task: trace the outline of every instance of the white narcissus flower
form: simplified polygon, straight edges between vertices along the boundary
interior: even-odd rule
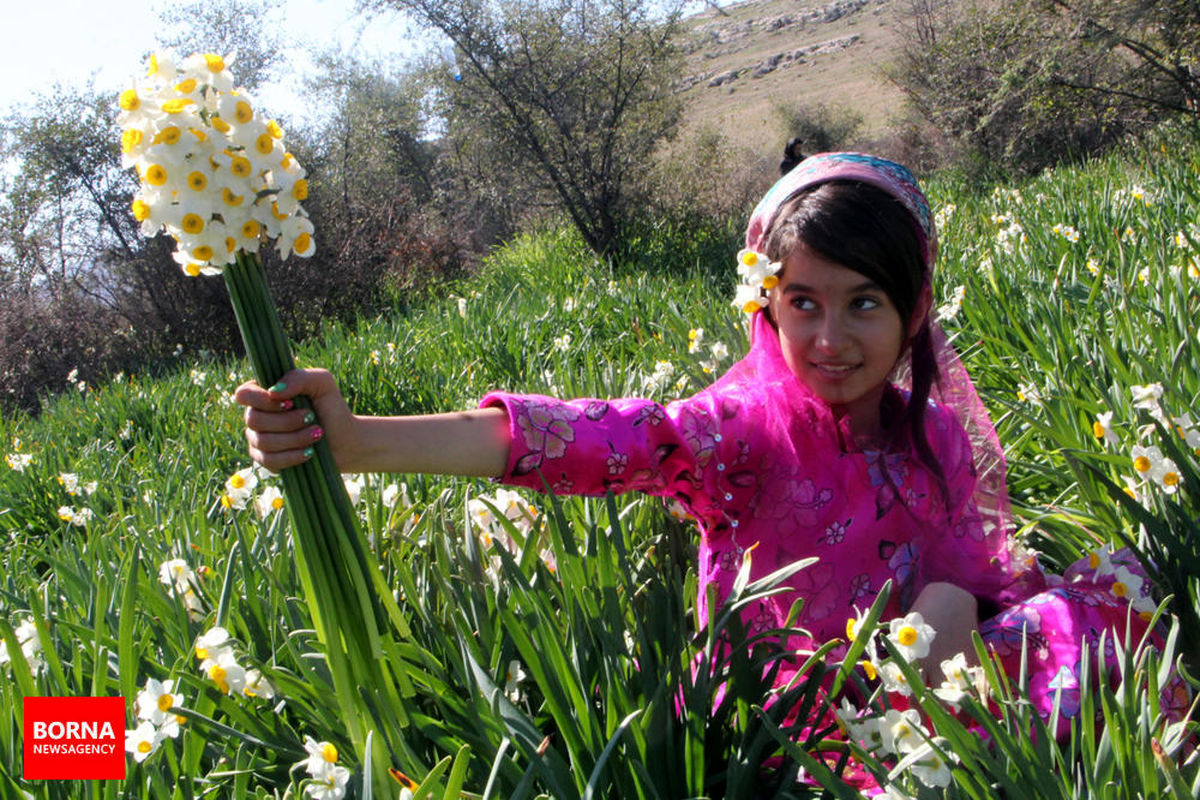
[[[242,690],[243,694],[263,700],[269,700],[275,697],[275,690],[273,686],[262,674],[260,670],[256,669],[249,669],[245,675],[245,685]]]
[[[148,678],[145,687],[138,695],[135,701],[138,720],[148,721],[157,726],[161,726],[174,719],[175,715],[170,713],[170,709],[181,706],[182,697],[175,693],[173,680],[161,681]],[[177,723],[174,727],[175,733],[165,733],[173,738],[178,732]]]
[[[246,687],[246,670],[238,664],[232,651],[224,651],[215,659],[202,665],[208,678],[225,694],[241,694]]]
[[[314,777],[322,775],[331,769],[337,762],[339,754],[336,746],[328,741],[318,741],[306,735],[304,745],[307,756],[303,763],[308,774]]]
[[[257,472],[252,466],[237,471],[226,481],[225,492],[222,496],[221,503],[226,508],[238,510],[244,509],[252,496],[258,482]]]
[[[285,257],[292,252],[305,256],[313,254],[312,229],[300,204],[308,195],[303,168],[286,149],[283,132],[277,123],[262,116],[249,94],[234,90],[228,67],[232,57],[198,52],[178,63],[166,53],[153,54],[146,77],[133,81],[119,97],[122,165],[136,168],[142,183],[131,208],[145,235],[168,231],[180,241],[174,258],[188,275],[211,274],[232,261],[238,251],[257,252],[260,234],[267,230],[273,237],[288,232],[279,247]]]
[[[218,626],[209,630],[197,638],[194,648],[196,657],[201,663],[201,669],[206,669],[206,662],[215,662],[219,657],[227,652],[232,652],[232,645],[227,629]]]
[[[14,629],[14,634],[23,656],[30,669],[35,673],[39,672],[45,663],[41,652],[42,648],[41,640],[38,634],[36,625],[32,619],[25,618]],[[9,663],[10,659],[8,648],[0,641],[0,666]]]
[[[159,582],[171,588],[172,595],[185,593],[191,586],[195,576],[189,564],[184,559],[176,558],[163,562],[159,569]]]
[[[518,659],[510,661],[507,669],[504,690],[505,695],[511,702],[516,703],[521,701],[523,697],[522,682],[528,677]]]
[[[908,696],[912,696],[912,689],[905,674],[898,664],[892,661],[885,661],[878,664],[872,664],[875,669],[883,687],[886,692]]]
[[[1112,419],[1115,413],[1111,411],[1106,411],[1097,414],[1096,419],[1093,423],[1093,433],[1096,438],[1101,439],[1111,445],[1119,445],[1120,441],[1112,429]]]
[[[918,612],[911,612],[904,617],[890,621],[888,637],[906,660],[911,661],[923,658],[928,655],[930,645],[936,635],[934,629],[924,622],[922,615]]]
[[[885,753],[894,754],[910,753],[917,749],[924,741],[925,732],[920,720],[920,713],[914,709],[900,711],[890,708],[880,722],[881,748]]]
[[[362,477],[358,475],[343,475],[343,482],[352,506],[357,506],[361,498],[365,485]]]
[[[264,519],[284,507],[284,499],[280,490],[274,486],[270,486],[265,488],[261,494],[255,499],[256,508],[260,518]]]
[[[340,800],[345,796],[347,787],[351,774],[347,768],[339,766],[334,766],[318,776],[313,776],[310,781],[305,787],[306,794],[315,800]]]
[[[139,764],[144,761],[155,752],[161,741],[161,736],[156,726],[151,721],[143,721],[134,729],[126,732],[125,750],[130,753]]]

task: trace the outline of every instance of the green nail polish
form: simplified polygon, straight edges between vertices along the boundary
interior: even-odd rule
[[[305,448],[303,452],[303,456],[307,459],[312,458],[315,453],[315,449],[311,446]]]
[[[281,392],[286,390],[287,386],[285,382],[279,381],[272,386],[267,390],[270,392]]]
[[[316,419],[315,414],[310,410],[305,416],[303,421],[305,425],[312,424]]]

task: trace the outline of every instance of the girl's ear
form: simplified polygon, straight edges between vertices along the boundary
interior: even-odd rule
[[[932,289],[929,282],[925,282],[918,297],[916,306],[907,326],[907,335],[910,340],[915,336],[927,319],[932,305]]]

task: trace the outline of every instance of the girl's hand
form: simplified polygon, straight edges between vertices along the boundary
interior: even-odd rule
[[[312,448],[322,437],[327,440],[340,470],[351,464],[357,426],[356,421],[330,373],[321,369],[297,369],[285,374],[279,383],[266,390],[255,382],[244,383],[235,390],[234,399],[245,407],[246,436],[252,460],[275,472],[302,463],[312,457]],[[312,411],[295,406],[295,398],[301,395],[307,396],[313,405]]]
[[[926,675],[932,677],[931,686],[940,683],[945,677],[941,669],[941,663],[960,652],[966,655],[967,663],[973,665],[977,664],[971,633],[978,628],[978,605],[975,597],[957,585],[946,582],[935,582],[924,587],[913,604],[911,610],[920,612],[925,622],[934,628],[936,634],[931,644],[929,653],[920,663]]]

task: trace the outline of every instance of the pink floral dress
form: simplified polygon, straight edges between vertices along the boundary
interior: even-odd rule
[[[1000,654],[1010,675],[1019,675],[1022,632],[1029,637],[1029,692],[1043,714],[1048,715],[1060,686],[1064,691],[1064,713],[1077,711],[1080,660],[1084,646],[1094,646],[1103,630],[1125,632],[1128,605],[1109,590],[1113,578],[1099,580],[1079,565],[1070,572],[1071,580],[1043,575],[1034,558],[1013,549],[1004,526],[989,523],[976,507],[976,471],[968,438],[950,408],[931,404],[926,415],[927,436],[945,477],[944,487],[912,450],[885,452],[858,449],[828,408],[783,368],[776,336],[756,335],[751,353],[711,387],[691,397],[664,405],[641,399],[564,401],[537,395],[488,394],[480,404],[507,409],[512,444],[504,481],[541,491],[544,478],[555,493],[591,495],[637,490],[676,501],[699,526],[700,611],[705,612],[705,583],[715,582],[726,595],[748,550],[754,547],[750,577],[760,578],[795,560],[816,556],[820,560],[789,579],[793,590],[760,601],[744,615],[754,631],[781,627],[797,595],[806,599],[798,624],[819,643],[843,636],[847,619],[870,604],[886,580],[894,583],[885,618],[902,615],[926,584],[941,581],[954,583],[979,598],[983,639]],[[890,386],[884,407],[900,408],[908,396]],[[1133,631],[1139,638],[1146,623],[1134,615]]]

